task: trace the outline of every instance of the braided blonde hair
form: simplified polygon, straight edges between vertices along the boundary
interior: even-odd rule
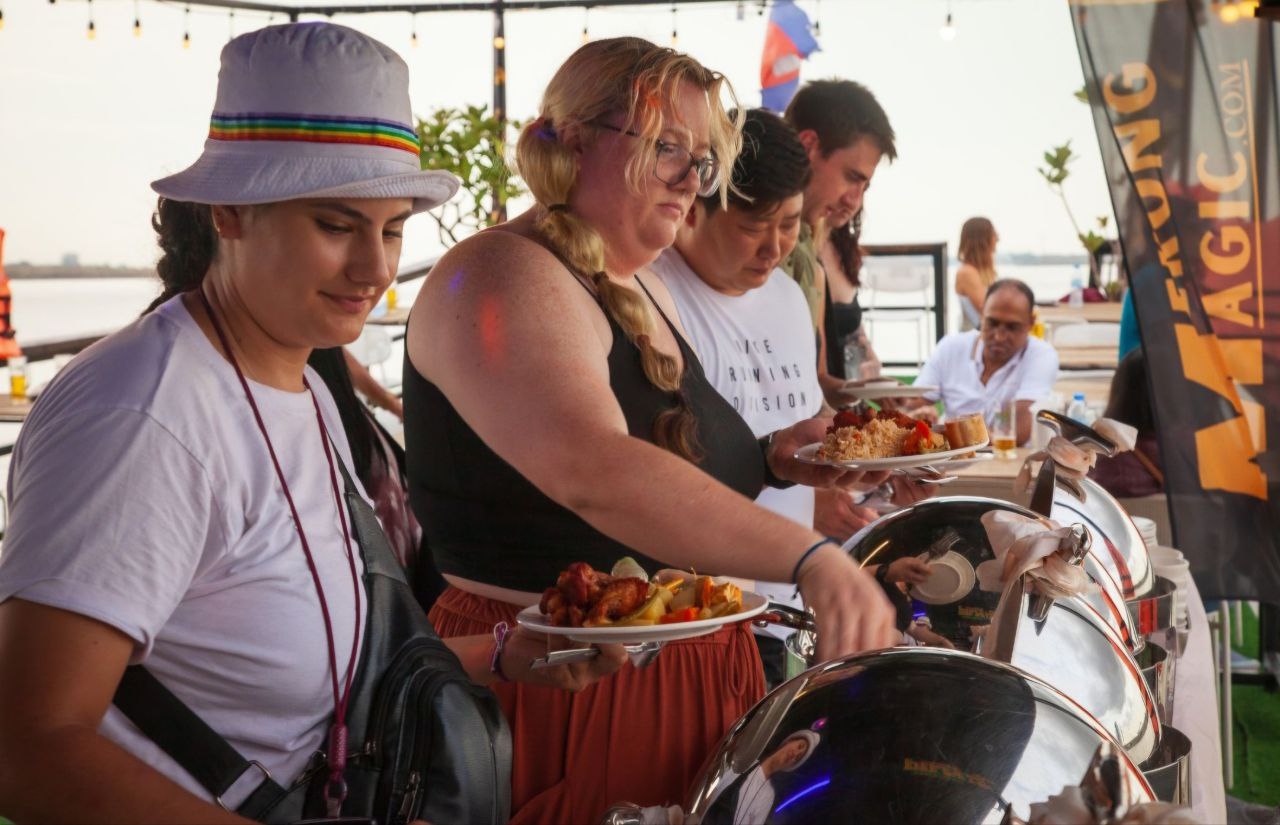
[[[721,100],[722,92],[734,100],[728,81],[690,57],[633,36],[592,41],[575,51],[554,75],[544,94],[538,118],[524,127],[516,147],[516,166],[534,198],[544,209],[534,226],[571,267],[589,278],[606,312],[639,350],[644,373],[653,386],[674,394],[677,406],[660,414],[653,424],[654,443],[692,461],[699,459],[694,420],[681,386],[682,375],[676,360],[653,347],[650,338],[656,324],[649,304],[639,294],[611,280],[605,271],[605,251],[602,236],[585,220],[562,206],[568,203],[577,181],[578,167],[575,155],[556,135],[574,127],[587,139],[598,132],[599,119],[614,112],[623,114],[621,129],[639,134],[624,170],[629,188],[639,193],[655,163],[654,143],[663,129],[663,110],[675,110],[682,85],[688,83],[705,92],[710,112],[710,146],[718,161],[722,204],[727,198],[733,166],[741,144],[741,115],[731,120]]]

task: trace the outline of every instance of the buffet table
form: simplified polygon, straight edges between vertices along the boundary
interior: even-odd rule
[[[1186,646],[1175,670],[1173,725],[1192,741],[1191,761],[1192,807],[1200,821],[1206,823],[1222,823],[1227,822],[1221,744],[1220,707],[1216,693],[1216,670],[1206,614],[1196,584],[1191,580],[1187,592],[1190,632]]]
[[[1219,709],[1216,688],[1216,667],[1210,640],[1207,618],[1197,589],[1192,581],[1187,592],[1190,631],[1186,646],[1175,668],[1173,725],[1192,741],[1191,772],[1193,808],[1202,823],[1226,823],[1226,814]],[[959,479],[942,487],[938,495],[996,498],[1025,505],[1028,497],[1014,492],[1014,479],[1031,449],[1018,448],[1013,459],[992,458],[981,460],[952,471]]]

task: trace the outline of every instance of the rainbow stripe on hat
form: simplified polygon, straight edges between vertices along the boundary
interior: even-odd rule
[[[268,113],[229,114],[214,112],[211,118],[209,139],[228,141],[288,141],[368,145],[404,150],[416,156],[420,153],[420,143],[414,130],[405,124],[375,119]]]

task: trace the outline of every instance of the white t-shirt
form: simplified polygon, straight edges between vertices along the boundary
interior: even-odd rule
[[[122,631],[137,644],[130,663],[145,663],[157,678],[245,757],[262,763],[285,787],[299,774],[324,738],[333,709],[325,628],[313,580],[261,432],[232,367],[218,354],[177,297],[80,355],[46,388],[20,433],[9,477],[10,523],[0,560],[0,602],[15,597],[88,616]],[[333,622],[339,671],[345,675],[354,635],[355,592],[311,394],[286,392],[251,382],[316,562]],[[111,706],[99,732],[205,800],[211,795]],[[334,403],[321,378],[306,369],[339,459],[352,467],[347,441]],[[252,770],[224,799],[233,808],[262,778]],[[363,569],[353,537],[357,574]]]
[[[780,269],[775,269],[763,286],[735,297],[715,291],[698,277],[674,247],[665,250],[650,267],[664,282],[676,302],[681,322],[712,386],[736,409],[758,438],[818,414],[824,399],[818,382],[816,346],[808,306],[801,288]],[[762,506],[812,528],[814,513],[814,490],[798,484],[786,489],[766,488],[755,501]],[[759,591],[785,603],[797,603],[794,585],[757,583]]]
[[[981,382],[983,344],[978,330],[945,335],[921,369],[916,384],[938,386],[941,391],[924,394],[930,400],[942,399],[946,415],[950,417],[975,413],[982,413],[988,426],[993,426],[1001,404],[1007,400],[1042,400],[1050,394],[1058,373],[1058,354],[1052,346],[1035,337],[1029,337],[1025,348],[996,370],[985,385]]]

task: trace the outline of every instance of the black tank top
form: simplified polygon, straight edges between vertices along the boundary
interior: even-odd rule
[[[417,371],[406,356],[404,364],[405,434],[410,501],[424,532],[424,542],[441,572],[514,590],[538,592],[554,584],[559,571],[580,560],[607,572],[618,559],[629,554],[651,573],[665,565],[615,541],[545,495],[482,441],[440,390]],[[751,499],[764,487],[764,466],[760,449],[749,427],[706,379],[697,357],[649,294],[643,290],[678,342],[685,366],[681,383],[697,425],[697,441],[703,455],[697,465],[712,477]],[[639,350],[605,311],[614,340],[608,358],[610,382],[632,436],[652,443],[655,417],[676,405],[673,394],[654,387],[644,374]],[[663,481],[655,477],[651,482],[656,489]]]
[[[837,378],[850,379],[846,372],[844,346],[848,336],[856,334],[861,324],[862,309],[855,294],[853,302],[847,303],[837,302],[831,296],[829,288],[823,293],[826,306],[824,330],[826,341],[827,372]]]

